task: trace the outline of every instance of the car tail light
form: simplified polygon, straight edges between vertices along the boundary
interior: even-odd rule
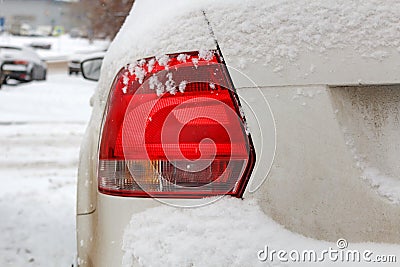
[[[16,60],[15,59],[14,64],[19,65],[29,65],[29,62],[24,60]]]
[[[255,153],[238,98],[223,59],[217,51],[202,51],[183,54],[174,54],[144,59],[121,69],[113,83],[103,121],[99,153],[98,186],[101,193],[120,196],[145,197],[196,198],[226,194],[241,197],[243,193],[255,163]]]

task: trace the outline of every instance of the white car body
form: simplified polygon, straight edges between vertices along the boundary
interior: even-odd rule
[[[256,165],[242,200],[256,199],[266,214],[290,230],[314,239],[334,241],[343,236],[351,242],[400,243],[400,213],[398,192],[387,187],[388,182],[394,188],[399,185],[399,132],[400,58],[399,47],[400,34],[398,30],[400,6],[396,1],[363,1],[356,4],[345,1],[239,1],[185,1],[137,0],[130,15],[106,54],[94,102],[93,112],[81,150],[78,185],[77,224],[78,263],[82,266],[120,266],[123,255],[122,246],[124,230],[129,223],[131,216],[162,204],[155,199],[110,196],[98,192],[97,178],[99,138],[103,116],[112,82],[121,67],[140,59],[165,54],[216,49],[214,34],[224,57],[238,94],[245,103],[244,110],[254,142],[257,158]],[[184,200],[174,199],[172,203],[201,204],[201,199]],[[380,170],[379,182],[369,175],[370,166]],[[269,109],[264,99],[268,100],[273,116],[269,115]],[[380,9],[376,10],[376,2],[380,2]]]

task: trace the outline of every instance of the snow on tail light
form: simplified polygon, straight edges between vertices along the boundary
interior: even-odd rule
[[[144,59],[121,69],[114,81],[109,95],[108,104],[103,122],[99,155],[98,178],[98,186],[101,193],[120,196],[143,197],[191,198],[199,198],[227,194],[241,198],[255,163],[255,154],[250,135],[247,130],[245,119],[241,110],[240,103],[227,70],[218,51],[202,51],[182,54],[174,54]]]

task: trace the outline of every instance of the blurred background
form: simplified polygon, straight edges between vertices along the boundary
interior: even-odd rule
[[[96,82],[88,81],[83,78],[80,71],[80,62],[93,57],[104,57],[109,45],[132,8],[133,0],[0,0],[0,150],[0,233],[0,266],[70,266],[74,259],[77,244],[75,232],[76,179],[80,145],[91,113],[90,99],[96,90]]]
[[[134,0],[118,0],[114,1],[110,0],[0,0],[0,32],[8,32],[14,35],[37,36],[56,36],[68,33],[73,37],[104,38],[112,39],[118,31],[132,7]]]

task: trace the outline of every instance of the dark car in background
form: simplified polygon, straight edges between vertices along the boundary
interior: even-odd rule
[[[2,69],[1,64],[2,66],[1,60],[0,58],[0,89],[1,89],[3,82],[3,76]]]
[[[0,90],[1,88],[3,83],[3,79],[5,78],[3,74],[2,68],[3,60],[0,54]]]
[[[69,75],[76,74],[78,75],[81,71],[81,63],[87,59],[92,58],[104,57],[105,53],[106,53],[107,49],[103,49],[99,51],[85,51],[79,52],[71,56],[68,62],[68,71]]]
[[[69,75],[75,74],[79,74],[81,71],[80,67],[81,65],[81,61],[76,55],[75,57],[70,59],[68,62],[68,71]]]
[[[27,82],[35,80],[46,80],[47,72],[47,67],[46,63],[42,60],[40,58],[34,50],[28,47],[23,47],[7,45],[0,45],[0,50],[1,66],[3,81],[4,84],[10,79],[16,80],[22,82]]]

